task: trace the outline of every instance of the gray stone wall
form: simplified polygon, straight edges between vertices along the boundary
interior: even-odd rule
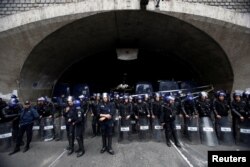
[[[27,11],[36,8],[40,7],[45,7],[49,6],[62,4],[67,3],[78,2],[83,1],[85,0],[0,0],[0,17],[1,17],[13,14],[20,12]],[[178,0],[180,1],[194,3],[200,3],[212,6],[216,6],[225,8],[234,11],[244,13],[250,13],[250,0]]]
[[[222,7],[233,11],[244,13],[250,13],[250,0],[182,0],[183,2],[198,3],[204,4],[212,6]]]
[[[83,1],[85,0],[0,0],[0,17],[2,17],[8,15],[14,14],[20,12],[27,11],[36,8],[40,7],[40,8],[49,6],[62,4],[67,3],[78,2]]]

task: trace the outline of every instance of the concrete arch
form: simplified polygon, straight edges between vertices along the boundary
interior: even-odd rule
[[[105,14],[111,17],[123,11],[130,13],[143,13],[139,11],[139,2],[136,0],[125,2],[121,0],[114,1],[110,0],[99,0],[93,1],[89,0],[84,2],[68,4],[30,11],[19,14],[6,17],[0,19],[0,47],[1,51],[0,56],[2,61],[1,72],[1,80],[0,85],[4,94],[11,92],[13,90],[18,90],[26,98],[34,97],[40,94],[48,93],[55,81],[55,75],[49,75],[45,68],[42,72],[36,69],[32,73],[29,73],[32,62],[36,60],[33,55],[40,52],[47,40],[53,40],[53,38],[45,38],[51,33],[50,37],[60,36],[60,31],[62,32],[70,26],[64,26],[69,24],[77,26],[77,22],[85,22],[84,18],[86,19],[100,16]],[[175,1],[162,3],[160,10],[155,10],[154,5],[151,1],[147,9],[152,12],[146,12],[147,16],[151,18],[151,21],[158,17],[171,18],[178,18],[176,25],[182,26],[188,23],[196,27],[202,31],[208,34],[213,42],[214,46],[221,49],[217,49],[209,48],[213,51],[219,51],[221,56],[227,54],[229,61],[223,61],[222,67],[231,63],[235,79],[233,88],[244,88],[250,84],[250,80],[245,80],[243,77],[249,74],[246,68],[250,61],[246,56],[250,50],[249,46],[245,47],[243,44],[250,41],[249,33],[250,25],[250,15],[235,13],[223,9],[196,4],[192,4]],[[225,80],[233,80],[232,76],[232,71],[223,71],[222,69],[221,73],[225,73],[227,79],[219,81],[217,85],[224,85]],[[35,72],[42,74],[39,78],[27,79],[34,77]],[[39,81],[38,87],[34,88],[32,84]],[[121,15],[121,22],[127,18]],[[38,64],[47,63],[42,61],[47,59],[38,59],[42,62]],[[220,33],[223,33],[230,38],[223,37]],[[237,37],[237,41],[232,44],[230,43]],[[245,68],[239,68],[239,64],[244,63],[240,66]],[[236,51],[240,56],[235,56]],[[215,55],[214,60],[219,60]],[[163,15],[155,14],[153,12],[163,14]],[[110,44],[115,43],[111,39]],[[158,21],[162,23],[164,19]],[[46,49],[56,49],[52,47]],[[96,13],[104,13],[99,15]],[[211,79],[210,75],[207,79]],[[76,58],[70,62],[78,59]],[[87,53],[91,54],[91,51]]]

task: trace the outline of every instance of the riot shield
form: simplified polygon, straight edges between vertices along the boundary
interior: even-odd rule
[[[231,145],[235,143],[234,140],[232,130],[232,123],[229,118],[231,117],[221,117],[220,119],[216,119],[216,130],[219,142],[219,144],[227,145]]]
[[[176,131],[178,139],[181,141],[183,134],[183,117],[179,115],[177,115],[175,119]]]
[[[122,118],[121,118],[118,124],[119,128],[119,137],[118,141],[121,143],[129,143],[129,142],[131,139],[131,128],[130,119]]]
[[[32,131],[33,130],[32,134],[33,132],[32,137],[32,141],[40,141],[41,140],[41,136],[40,129],[41,131],[40,122],[41,121],[37,120],[35,121],[34,122],[32,129],[33,127]]]
[[[244,121],[242,121],[238,120],[237,124],[238,130],[237,128],[236,135],[237,133],[236,138],[237,144],[249,146],[248,147],[250,146],[250,119],[245,118]]]
[[[148,118],[139,118],[138,121],[138,128],[139,134],[138,134],[139,136],[139,140],[148,140],[149,138],[149,122]]]
[[[200,141],[199,126],[199,118],[196,116],[191,116],[188,118],[186,118],[186,131],[187,135],[186,133],[188,139],[191,144],[198,144],[202,143]]]
[[[54,138],[54,131],[53,118],[52,118],[47,117],[43,119],[44,123],[44,129],[43,127],[44,133],[44,141],[52,141]]]
[[[11,122],[3,122],[5,123],[1,123],[0,126],[0,152],[5,152],[9,151],[9,147],[10,149],[12,142],[11,144],[12,140],[12,130],[11,126],[12,128]]]
[[[60,134],[61,128],[61,117],[56,117],[54,120],[54,125],[55,139],[56,141],[61,140]]]
[[[160,120],[158,118],[154,118],[153,120],[152,118],[152,131],[153,135],[152,133],[153,140],[158,141],[156,142],[160,142],[164,140],[163,128],[160,123]]]
[[[200,130],[201,140],[202,144],[204,144],[208,146],[216,146],[218,145],[218,141],[214,128],[213,124],[210,118],[208,117],[201,117],[200,120]]]
[[[60,123],[60,140],[67,140],[67,135],[66,128],[65,119],[62,115],[62,117],[60,117],[61,122]]]

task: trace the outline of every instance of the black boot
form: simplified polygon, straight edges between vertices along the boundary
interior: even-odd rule
[[[82,157],[80,156],[84,155],[85,152],[83,142],[80,138],[78,141],[79,146],[79,150],[81,150],[77,153],[77,157]]]
[[[68,153],[68,155],[71,155],[74,151],[74,144],[72,139],[69,139],[69,144],[70,142]]]
[[[171,133],[173,133],[173,137],[175,142],[175,145],[180,148],[181,148],[181,146],[178,140],[176,130],[172,130],[174,131]]]
[[[23,152],[24,153],[28,151],[30,147],[29,148],[29,144],[27,144],[24,149]]]
[[[11,155],[12,155],[20,151],[20,147],[15,147],[14,151],[8,154]]]
[[[108,139],[108,150],[107,150],[109,154],[114,155],[114,151],[112,149],[112,136],[109,136]]]
[[[104,153],[106,150],[106,146],[107,148],[106,143],[106,136],[104,135],[102,135],[102,143],[103,145],[101,150],[100,153]]]
[[[97,136],[96,127],[96,125],[92,125],[92,129],[93,133],[92,138]]]
[[[166,142],[167,146],[170,147],[171,147],[170,136],[169,132],[165,132]]]

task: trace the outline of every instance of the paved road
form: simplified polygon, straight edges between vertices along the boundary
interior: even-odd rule
[[[78,167],[83,166],[100,167],[139,167],[143,166],[150,167],[162,167],[166,166],[175,167],[180,167],[191,166],[186,162],[189,161],[194,166],[200,167],[207,166],[207,150],[250,150],[250,148],[239,146],[222,146],[210,147],[202,145],[191,145],[184,142],[182,144],[183,147],[178,152],[177,148],[173,147],[170,148],[166,146],[165,142],[143,141],[145,142],[135,141],[129,144],[123,144],[116,142],[116,137],[114,140],[114,149],[116,154],[112,156],[107,153],[101,154],[99,152],[101,148],[101,137],[97,137],[93,138],[87,138],[85,141],[86,152],[84,156],[76,159],[76,154],[67,157],[67,151],[63,150],[68,142],[64,141],[55,142],[57,141],[45,142],[32,142],[30,151],[24,153],[20,152],[12,156],[8,156],[8,152],[0,153],[0,167],[34,167],[32,166],[40,167]],[[187,161],[184,159],[187,158]]]

